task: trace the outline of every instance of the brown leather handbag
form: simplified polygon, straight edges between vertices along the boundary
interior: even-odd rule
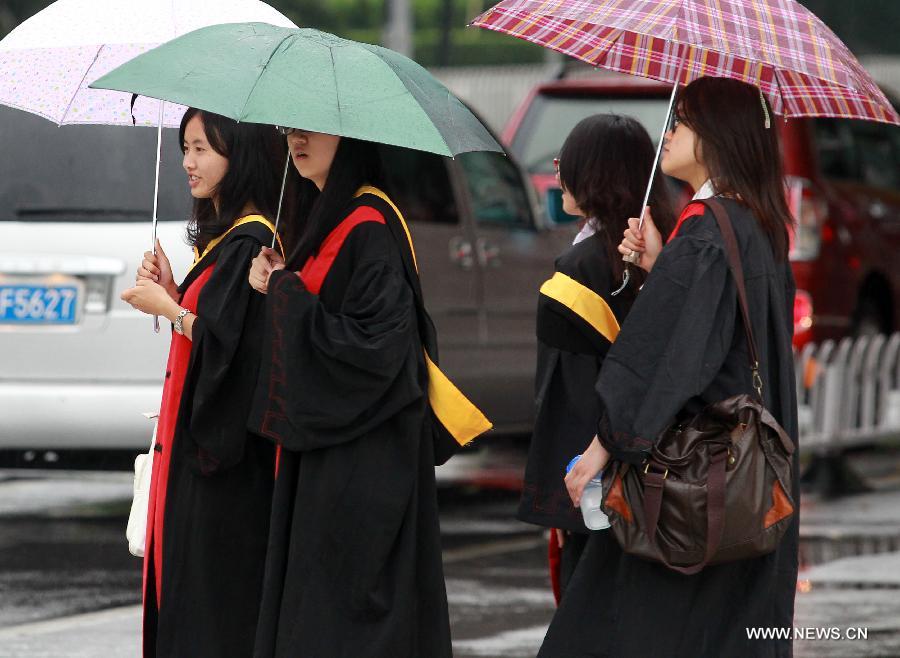
[[[696,574],[708,565],[760,556],[775,551],[793,516],[796,507],[791,495],[793,441],[763,405],[757,348],[749,318],[744,278],[737,242],[727,211],[719,202],[709,198],[703,202],[712,210],[723,236],[730,267],[736,282],[740,309],[748,343],[753,384],[757,395],[741,394],[711,405],[685,424],[673,424],[662,433],[641,466],[615,462],[602,476],[605,495],[602,504],[610,519],[612,530],[624,552],[659,563],[683,574]]]

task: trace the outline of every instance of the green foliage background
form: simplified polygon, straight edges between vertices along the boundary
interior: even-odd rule
[[[414,8],[414,30],[415,58],[424,65],[432,66],[442,62],[441,49],[445,15],[451,17],[448,24],[450,49],[443,60],[452,65],[506,64],[540,62],[544,56],[543,49],[523,41],[476,28],[465,28],[466,22],[492,4],[492,0],[411,0]],[[846,42],[857,56],[872,54],[900,54],[900,42],[897,38],[897,28],[900,24],[900,0],[803,0],[803,4],[812,10]],[[385,0],[268,0],[270,4],[281,11],[299,25],[319,28],[342,36],[372,43],[380,43],[385,18]],[[0,0],[0,36],[4,35],[19,23],[49,4],[48,0]],[[451,9],[446,12],[445,1]]]

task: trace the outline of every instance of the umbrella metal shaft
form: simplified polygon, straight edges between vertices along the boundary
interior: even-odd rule
[[[683,46],[679,44],[678,57],[678,62],[672,90],[665,119],[664,119],[662,131],[658,142],[654,159],[644,197],[640,208],[639,223],[639,230],[642,229],[648,201],[650,197],[666,134],[668,131],[676,97],[684,61],[682,56]],[[630,271],[626,265],[621,286],[610,294],[617,297],[627,286],[630,281]],[[626,263],[636,263],[636,254],[634,252],[622,258]]]
[[[683,67],[682,46],[679,45],[679,49],[678,64],[674,82],[662,131],[658,142],[654,160],[640,211],[639,229],[643,228],[644,217],[654,181],[662,150],[664,144],[665,136],[668,131],[676,97],[681,73]]]
[[[161,149],[163,126],[165,101],[160,101],[159,106],[156,159],[155,169],[154,192],[153,203],[152,226],[152,253],[156,256],[158,212],[159,182],[160,174]],[[159,316],[154,316],[153,320],[154,332],[159,333],[160,329]]]
[[[281,189],[275,222],[275,228],[272,239],[271,248],[274,249],[277,241],[277,234],[282,207],[286,184],[286,180],[288,173],[291,160],[291,155],[288,151],[285,164]]]

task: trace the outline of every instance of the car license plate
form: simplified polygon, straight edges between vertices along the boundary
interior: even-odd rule
[[[0,324],[74,324],[78,318],[79,287],[75,282],[55,284],[17,283],[18,284],[0,283]]]

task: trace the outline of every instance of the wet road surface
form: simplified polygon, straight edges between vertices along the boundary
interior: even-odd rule
[[[134,658],[138,657],[140,561],[128,554],[123,532],[130,502],[131,475],[123,473],[45,473],[0,471],[0,655],[4,658],[70,656],[75,657]],[[554,609],[546,568],[546,540],[540,531],[514,520],[516,493],[502,490],[489,492],[469,486],[441,490],[442,539],[456,658],[522,658],[536,654]],[[807,562],[797,595],[796,628],[866,628],[867,640],[797,640],[794,644],[797,658],[900,656],[900,481],[892,466],[878,491],[834,501],[807,499],[802,514]],[[504,472],[512,467],[505,457],[501,466],[480,471],[478,478],[502,486]],[[872,554],[845,558],[849,553]]]

